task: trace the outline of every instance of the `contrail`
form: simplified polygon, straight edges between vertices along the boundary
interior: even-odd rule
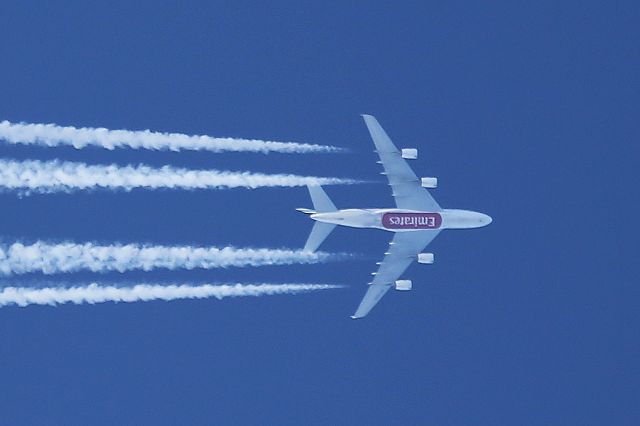
[[[211,170],[192,170],[167,166],[156,168],[143,165],[134,166],[102,165],[89,165],[84,163],[29,160],[24,161],[0,160],[0,187],[9,190],[17,190],[28,194],[33,192],[40,193],[69,192],[73,191],[100,188],[118,189],[128,191],[135,188],[156,189],[160,188],[183,189],[223,189],[227,188],[292,187],[311,185],[351,184],[358,182],[354,180],[329,177],[302,176],[290,174],[268,174]]]
[[[128,303],[140,301],[188,299],[200,299],[214,297],[220,299],[227,297],[237,297],[285,294],[293,294],[312,291],[338,288],[342,286],[319,284],[254,284],[250,285],[236,284],[214,285],[209,284],[199,285],[160,285],[142,284],[129,287],[101,286],[95,283],[86,286],[65,288],[52,287],[44,288],[6,287],[0,291],[0,306],[15,305],[22,307],[35,304],[40,305],[55,305],[67,303],[81,304],[86,303],[92,304],[107,302],[124,302]]]
[[[99,245],[91,243],[78,244],[69,242],[54,244],[38,241],[32,244],[14,243],[10,245],[0,245],[0,275],[15,275],[36,272],[47,274],[65,273],[86,270],[98,272],[137,270],[167,269],[171,270],[200,268],[204,269],[234,267],[321,263],[344,255],[334,255],[324,252],[312,252],[297,250],[254,248],[174,246],[127,244]]]
[[[252,139],[220,138],[202,135],[190,135],[174,133],[153,132],[149,130],[140,131],[120,130],[111,130],[104,128],[78,128],[70,126],[59,126],[55,124],[44,124],[12,123],[7,120],[0,122],[0,139],[13,144],[39,145],[51,147],[63,145],[68,145],[80,149],[90,145],[112,150],[120,147],[138,149],[182,151],[180,150],[201,150],[215,152],[250,152],[267,153],[271,152],[290,153],[309,153],[338,152],[344,150],[333,146],[288,142],[281,142]]]

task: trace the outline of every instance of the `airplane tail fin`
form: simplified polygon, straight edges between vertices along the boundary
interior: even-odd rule
[[[303,251],[315,251],[328,236],[335,227],[337,225],[320,222],[315,222],[304,248]],[[308,186],[308,188],[312,201],[315,210],[314,213],[321,213],[337,211],[337,208],[322,188],[321,186]]]

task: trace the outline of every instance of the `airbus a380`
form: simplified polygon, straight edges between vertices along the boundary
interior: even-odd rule
[[[399,279],[413,261],[423,264],[434,264],[434,254],[422,252],[432,240],[444,229],[468,229],[484,227],[492,223],[492,218],[485,214],[473,211],[453,209],[442,209],[427,189],[437,187],[437,178],[429,177],[418,178],[407,163],[406,159],[416,159],[418,155],[417,148],[398,149],[375,118],[370,115],[362,115],[374,143],[389,184],[396,204],[396,208],[362,209],[348,209],[338,210],[320,186],[312,186],[308,187],[315,210],[302,208],[296,209],[307,214],[316,221],[304,248],[307,251],[315,251],[337,225],[358,228],[375,228],[396,233],[393,238],[382,262],[378,262],[379,268],[369,286],[365,295],[351,319],[364,318],[392,286],[401,291],[412,290],[412,281]]]

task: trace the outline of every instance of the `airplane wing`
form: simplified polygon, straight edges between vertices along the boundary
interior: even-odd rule
[[[366,124],[374,143],[386,176],[392,189],[392,194],[395,200],[397,207],[403,209],[436,212],[442,209],[425,188],[422,187],[420,181],[402,156],[400,151],[394,144],[375,118],[370,115],[363,115]]]
[[[384,259],[380,264],[379,270],[375,273],[374,278],[358,308],[352,318],[355,319],[365,317],[369,312],[379,301],[408,267],[412,262],[416,260],[417,256],[439,233],[439,229],[409,232],[397,232],[390,243],[390,247]]]

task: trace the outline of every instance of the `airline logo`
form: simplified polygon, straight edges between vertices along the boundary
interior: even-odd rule
[[[383,226],[388,229],[436,229],[440,227],[442,223],[442,218],[440,214],[436,213],[386,213],[383,215],[382,222]]]

